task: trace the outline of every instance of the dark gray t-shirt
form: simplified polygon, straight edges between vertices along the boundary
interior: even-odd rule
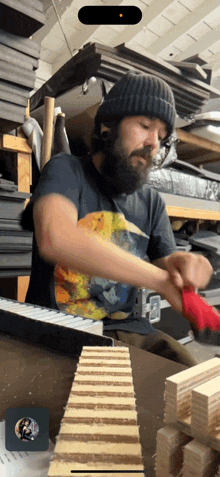
[[[21,223],[24,228],[34,231],[32,211],[34,201],[43,196],[53,193],[58,193],[64,196],[74,203],[78,211],[78,226],[86,227],[113,242],[123,249],[142,259],[148,257],[150,262],[173,253],[176,249],[175,239],[165,207],[165,203],[158,192],[146,184],[134,193],[129,195],[124,194],[118,195],[111,190],[102,176],[98,172],[90,158],[78,158],[72,155],[60,153],[49,161],[43,168],[39,182],[29,203],[22,215]],[[153,333],[154,329],[147,320],[141,317],[133,316],[132,312],[137,298],[137,288],[130,285],[98,277],[91,277],[66,268],[58,264],[54,267],[39,256],[34,234],[32,260],[32,269],[26,302],[43,306],[94,319],[103,320],[105,330],[122,330],[145,334]]]

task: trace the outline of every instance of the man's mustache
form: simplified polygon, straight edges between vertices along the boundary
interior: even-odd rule
[[[140,157],[146,160],[153,160],[152,151],[152,146],[146,146],[146,148],[133,151],[130,155],[130,158],[134,156],[136,157]]]

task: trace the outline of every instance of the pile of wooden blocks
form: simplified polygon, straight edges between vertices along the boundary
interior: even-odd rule
[[[144,477],[144,470],[139,439],[139,434],[129,351],[127,347],[90,347],[84,346],[79,361],[73,384],[64,414],[49,470],[48,476],[65,477],[70,475],[73,470],[75,477],[96,477],[108,472],[106,475],[117,475],[116,471],[125,472],[127,477],[134,477],[134,471],[138,472],[138,476]]]
[[[177,374],[166,379],[164,399],[165,399],[165,412],[164,421],[167,425],[157,432],[156,455],[156,477],[220,477],[220,358],[214,358]]]
[[[34,88],[36,77],[36,70],[38,67],[40,55],[40,45],[29,37],[45,24],[45,16],[43,12],[43,3],[39,0],[0,0],[0,129],[1,133],[7,133],[20,126],[24,123],[26,110],[30,93]]]

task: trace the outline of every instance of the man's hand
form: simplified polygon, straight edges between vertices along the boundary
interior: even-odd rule
[[[182,292],[173,282],[170,277],[170,279],[167,279],[166,283],[165,283],[163,288],[162,295],[164,295],[166,300],[170,303],[171,307],[176,311],[180,313],[182,313]]]
[[[170,277],[174,285],[181,289],[184,287],[192,286],[199,289],[205,289],[209,282],[213,273],[213,269],[209,261],[203,256],[199,254],[189,253],[178,251],[166,257],[166,270],[170,273]]]

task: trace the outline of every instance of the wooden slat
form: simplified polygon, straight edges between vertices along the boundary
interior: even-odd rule
[[[220,362],[219,358],[214,358],[206,362],[202,363],[189,369],[167,378],[165,384],[165,409],[164,422],[168,424],[157,432],[156,459],[156,477],[187,477],[191,476],[198,477],[215,477],[220,476],[220,431],[219,403],[220,391]]]
[[[17,300],[20,302],[24,303],[25,301],[27,290],[29,285],[30,277],[28,276],[19,276],[21,277],[17,277]]]
[[[44,110],[43,131],[43,135],[41,151],[41,170],[43,169],[44,165],[48,162],[51,157],[51,153],[53,136],[53,119],[54,109],[55,99],[50,97],[46,96],[44,100]]]
[[[100,347],[84,346],[79,361],[73,384],[64,414],[49,470],[48,477],[67,477],[73,469],[75,477],[100,477],[100,471],[107,472],[109,476],[113,476],[117,471],[126,472],[126,477],[133,477],[135,471],[139,471],[139,476],[143,477],[144,468],[142,462],[141,448],[137,423],[137,419],[129,350],[125,347]]]
[[[21,192],[30,192],[31,172],[31,154],[23,153],[19,152],[17,155],[17,169],[18,187],[18,191]]]
[[[166,206],[166,210],[169,216],[177,217],[182,218],[196,219],[213,220],[220,220],[220,212],[216,211],[199,209],[188,208],[171,206]]]
[[[190,144],[198,146],[200,148],[208,149],[208,150],[220,153],[220,144],[214,142],[204,138],[202,138],[193,134],[180,129],[177,129],[176,131],[179,139],[184,142]]]
[[[25,147],[29,148],[29,152],[19,152],[17,155],[17,177],[18,191],[25,192],[30,192],[30,186],[32,183],[32,158],[31,149],[28,144],[24,134],[20,127],[19,129],[18,127],[17,134],[18,137],[8,136],[8,138],[13,138],[18,140],[17,143],[22,142],[22,145],[25,144]],[[30,280],[30,276],[21,276],[17,278],[17,300],[21,302],[25,302],[26,295],[28,288]],[[29,116],[30,108],[30,102],[28,99],[28,104],[26,110],[26,115]],[[26,199],[24,206],[25,209],[30,199]]]
[[[3,134],[4,135],[0,135],[0,148],[3,149],[14,152],[18,152],[31,154],[32,151],[28,144],[27,139],[19,137]]]

